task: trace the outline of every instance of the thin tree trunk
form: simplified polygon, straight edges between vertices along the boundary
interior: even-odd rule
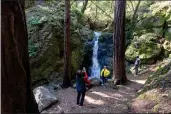
[[[84,13],[85,12],[88,2],[88,0],[85,0],[84,5],[83,3],[83,7],[81,11],[84,15]]]
[[[132,10],[129,4],[127,4],[128,7],[130,11]]]
[[[132,8],[133,11],[135,11],[134,7],[132,2],[134,1],[130,1]]]
[[[104,10],[92,1],[91,1],[94,5],[106,14],[106,16],[107,16],[113,20],[113,18],[107,13],[106,12],[105,10]]]
[[[116,85],[121,83],[125,83],[127,80],[125,69],[125,9],[126,1],[124,0],[116,0],[115,3],[115,8],[114,25],[114,30],[113,34],[114,33],[113,37],[114,45],[114,52],[113,57],[114,55],[113,65],[114,65],[113,69],[114,73],[113,71],[114,80],[116,81],[114,81]]]
[[[96,7],[96,11],[95,22],[97,19],[97,5]]]
[[[168,27],[167,21],[165,20],[163,25],[163,29],[162,38],[165,38],[165,34]]]
[[[75,0],[76,2],[76,7],[78,7],[78,2],[79,1]]]
[[[134,13],[132,17],[132,26],[134,26],[134,23],[135,25],[137,18],[136,20],[136,15],[141,2],[141,0],[139,0],[136,7],[134,11]]]
[[[71,58],[70,51],[70,0],[65,0],[65,20],[64,18],[65,23],[65,27],[64,34],[65,34],[64,39],[64,72],[63,77],[64,75],[63,80],[63,87],[69,87],[71,84],[71,79],[70,64],[71,64],[70,61],[70,56]]]
[[[111,7],[110,12],[114,11],[113,10],[113,7],[114,1],[111,2]]]
[[[137,18],[136,18],[139,6],[140,6],[141,0],[138,0],[138,2],[134,11],[134,13],[131,20],[131,28],[130,26],[131,32],[131,38],[133,38],[133,32],[135,28],[135,25],[137,21]]]
[[[2,56],[1,54],[2,60],[2,83],[1,90],[2,88],[1,94],[2,112],[11,113],[39,113],[38,110],[37,104],[36,104],[31,85],[31,79],[29,63],[28,46],[28,38],[26,24],[24,8],[24,1],[22,0],[17,0],[13,1],[2,1],[2,32],[2,40],[1,44],[2,48]]]

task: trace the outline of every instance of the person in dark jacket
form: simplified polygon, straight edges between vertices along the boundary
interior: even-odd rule
[[[137,76],[138,74],[138,68],[140,65],[141,61],[139,57],[140,56],[137,56],[134,64],[135,74],[134,76]]]
[[[76,82],[77,96],[77,105],[82,106],[83,106],[84,99],[86,91],[86,84],[84,84],[88,81],[84,81],[88,79],[86,78],[85,77],[85,73],[83,72],[80,71],[82,70],[78,70],[76,76]],[[90,84],[89,82],[88,84]]]

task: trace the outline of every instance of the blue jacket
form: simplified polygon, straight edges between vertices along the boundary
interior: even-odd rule
[[[76,87],[77,91],[81,92],[85,92],[86,91],[86,87],[84,79],[84,76],[77,76],[76,79]]]

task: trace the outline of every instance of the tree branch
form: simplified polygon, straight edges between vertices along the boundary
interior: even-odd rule
[[[113,18],[101,8],[96,4],[95,3],[91,1],[94,5],[102,11],[109,17],[113,20]]]

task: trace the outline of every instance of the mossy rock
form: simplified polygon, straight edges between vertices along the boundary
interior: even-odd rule
[[[126,54],[126,59],[129,61],[134,62],[136,58],[136,56],[139,56],[141,60],[141,63],[149,63],[154,61],[152,60],[154,60],[160,56],[161,50],[161,46],[159,44],[149,41],[151,42],[146,42],[140,43],[136,45],[134,42],[129,45],[126,51],[125,56]]]
[[[134,40],[135,41],[140,42],[138,43],[145,42],[150,42],[151,41],[156,42],[157,40],[157,35],[154,33],[146,33],[144,34],[139,37],[135,37]]]
[[[52,1],[52,2],[45,4],[35,6],[28,9],[27,9],[26,13],[26,17],[28,30],[30,59],[31,67],[31,73],[33,82],[36,82],[38,80],[45,79],[50,80],[48,79],[58,78],[62,77],[63,72],[64,56],[64,34],[63,30],[64,24],[64,2],[62,1]],[[71,11],[71,23],[71,40],[70,44],[71,56],[71,70],[72,76],[73,76],[82,63],[83,59],[84,47],[83,43],[92,38],[92,36],[93,32],[87,28],[83,26],[82,27],[81,19],[80,15],[76,12],[75,11]]]

